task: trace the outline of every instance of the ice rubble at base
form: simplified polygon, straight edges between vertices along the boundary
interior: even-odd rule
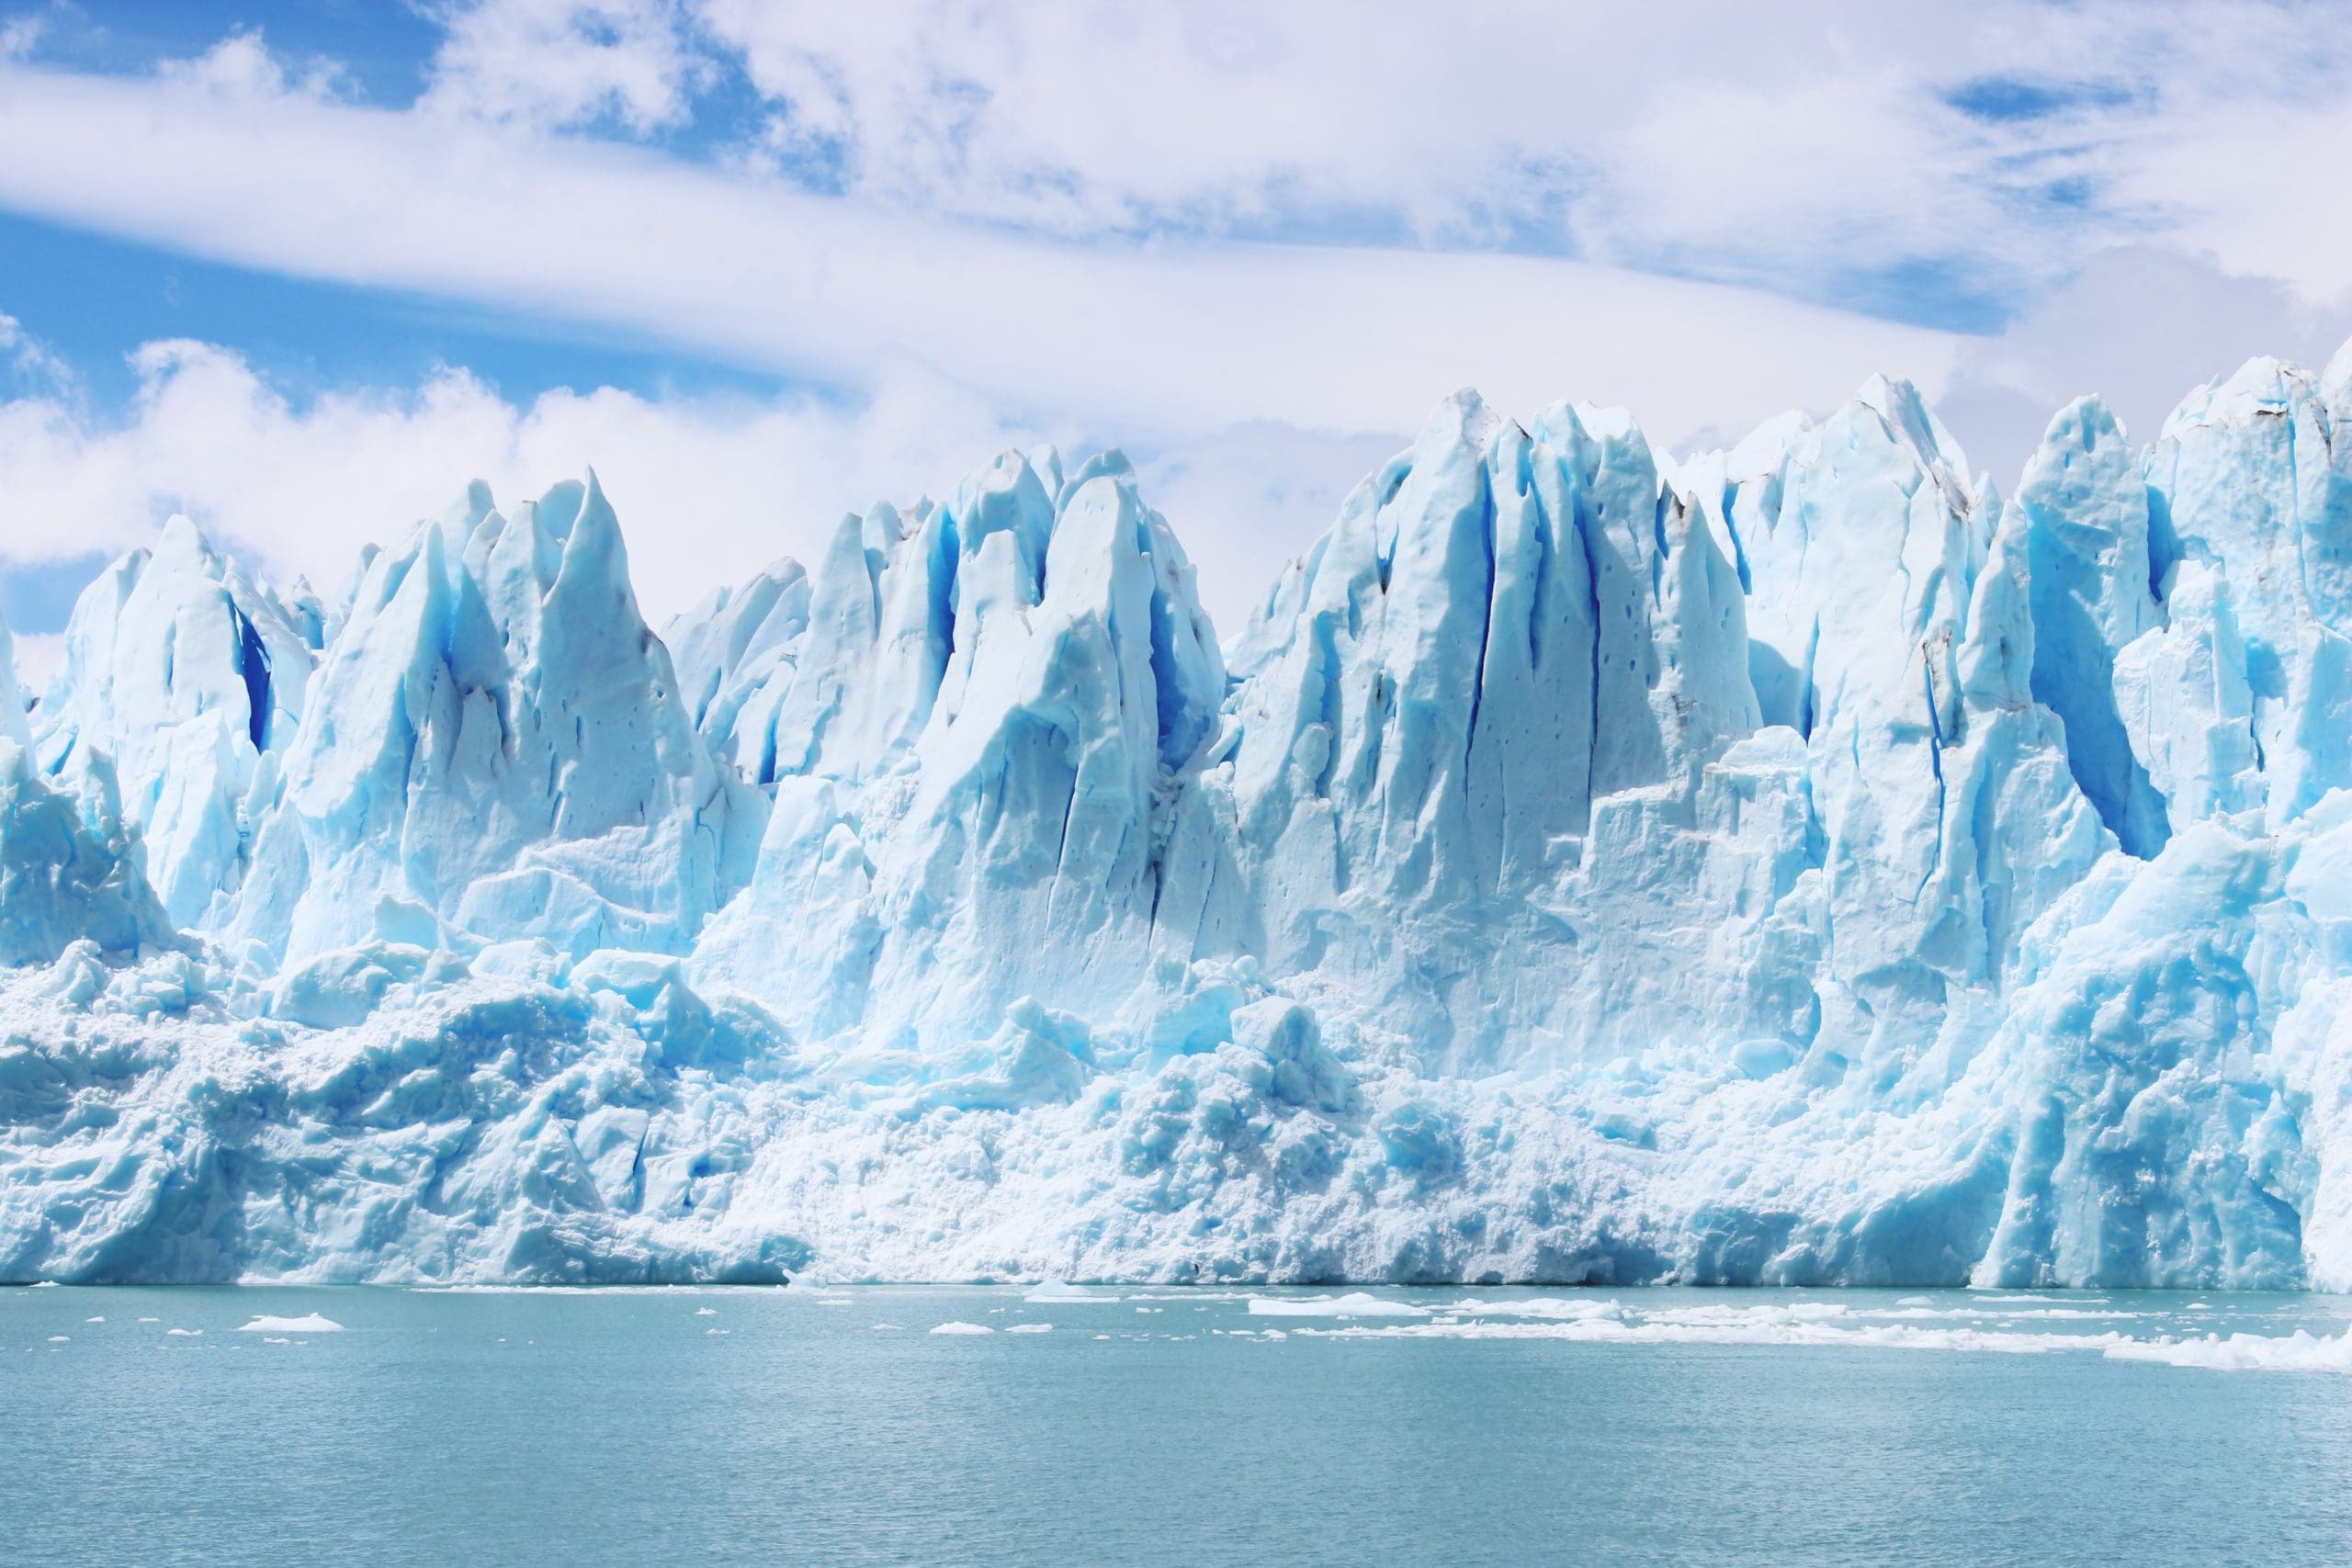
[[[177,520],[85,594],[59,674],[36,705],[0,702],[0,1279],[575,1280],[854,1279],[2352,1284],[2352,348],[2317,379],[2265,359],[2192,396],[2142,453],[2095,399],[2064,410],[2005,499],[1900,382],[1876,379],[1826,420],[1780,419],[1729,451],[1668,462],[1623,413],[1559,404],[1525,427],[1464,393],[1447,401],[1222,648],[1194,596],[1192,565],[1123,458],[1009,453],[941,502],[847,517],[813,570],[785,561],[654,635],[631,594],[618,524],[592,476],[503,513],[484,489],[363,562],[341,596],[274,592]]]

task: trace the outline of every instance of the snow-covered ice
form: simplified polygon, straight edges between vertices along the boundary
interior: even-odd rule
[[[1124,457],[1008,452],[946,497],[846,516],[812,566],[785,560],[655,632],[639,612],[618,516],[592,474],[503,510],[481,485],[361,565],[335,602],[271,585],[179,518],[91,584],[40,701],[0,701],[0,1280],[612,1283],[831,1280],[2352,1286],[2352,347],[2318,378],[2265,359],[2193,394],[2143,449],[2095,398],[2062,410],[2005,495],[1900,381],[1876,378],[1827,417],[1774,420],[1728,451],[1668,457],[1623,412],[1560,403],[1526,424],[1457,393],[1220,643],[1179,539]],[[1458,1321],[1338,1325],[1364,1332],[1623,1332],[1612,1318],[1448,1309]],[[1880,1316],[1868,1335],[1978,1332]]]

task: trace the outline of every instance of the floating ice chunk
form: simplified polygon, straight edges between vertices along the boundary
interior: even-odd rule
[[[1023,1300],[1031,1303],[1092,1302],[1116,1303],[1121,1299],[1115,1293],[1106,1293],[1057,1280],[1048,1280],[1025,1292]]]
[[[256,1315],[239,1328],[238,1332],[288,1333],[328,1333],[343,1331],[343,1325],[315,1312],[297,1317]]]
[[[2128,1340],[2107,1347],[2104,1353],[2111,1359],[2158,1362],[2177,1367],[2227,1371],[2241,1370],[2309,1371],[2352,1373],[2352,1334],[2319,1337],[2300,1328],[2289,1337],[2269,1337],[2242,1333],[2189,1339],[2150,1341]]]
[[[928,1332],[934,1336],[970,1336],[993,1334],[995,1330],[988,1326],[962,1321],[952,1321],[937,1325]]]
[[[1431,1314],[1430,1309],[1377,1297],[1363,1292],[1354,1292],[1334,1298],[1251,1297],[1247,1305],[1250,1315],[1295,1317],[1373,1317],[1423,1318]]]
[[[179,1327],[172,1327],[165,1331],[167,1336],[173,1337],[202,1337],[205,1331],[200,1329],[189,1329]]]
[[[1009,1334],[1041,1334],[1050,1332],[1053,1327],[1052,1324],[1029,1322],[1010,1325],[1003,1331]]]

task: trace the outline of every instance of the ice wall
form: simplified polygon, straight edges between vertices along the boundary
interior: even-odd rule
[[[616,517],[592,475],[502,514],[484,490],[376,553],[335,602],[262,587],[181,521],[94,584],[74,615],[66,667],[20,731],[0,708],[0,1277],[457,1279],[1097,1276],[2352,1285],[2352,349],[2318,378],[2265,360],[2191,396],[2143,451],[2095,398],[2062,410],[2005,497],[1904,382],[1877,378],[1826,417],[1776,420],[1729,451],[1668,459],[1624,412],[1558,404],[1527,425],[1459,392],[1374,476],[1221,649],[1181,547],[1124,458],[1007,453],[944,499],[845,516],[812,569],[784,560],[651,634],[636,609]]]

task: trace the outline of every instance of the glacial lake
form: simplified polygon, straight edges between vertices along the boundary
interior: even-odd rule
[[[2279,1563],[2352,1560],[2352,1364],[2342,1343],[2352,1302],[2315,1296],[2047,1292],[1100,1290],[1057,1301],[1015,1287],[579,1291],[5,1288],[0,1305],[0,1562],[31,1564],[1143,1563],[1263,1562]]]

